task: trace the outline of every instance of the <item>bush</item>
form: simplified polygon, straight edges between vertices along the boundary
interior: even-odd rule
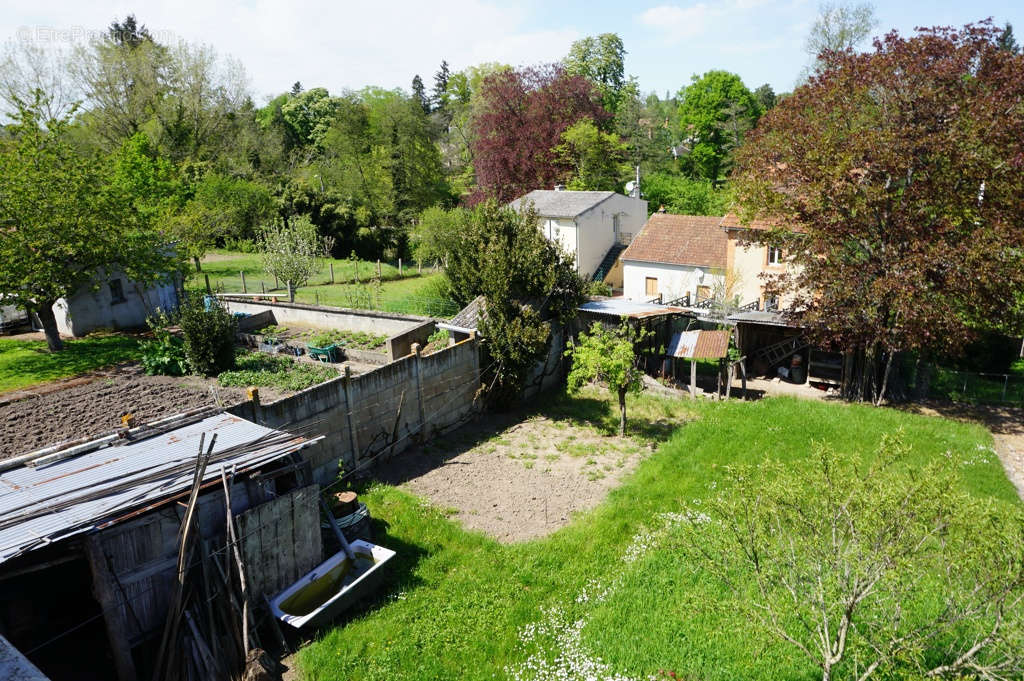
[[[610,297],[613,293],[612,287],[608,284],[602,281],[590,281],[586,288],[586,294],[593,296],[601,296]]]
[[[234,367],[235,361],[235,341],[237,329],[236,319],[212,297],[188,296],[180,307],[178,313],[178,324],[183,334],[185,355],[190,372],[205,376],[212,376]]]
[[[173,334],[169,329],[172,324],[172,318],[165,312],[158,309],[155,314],[147,318],[147,323],[156,338],[152,341],[141,341],[139,345],[141,353],[141,363],[147,375],[161,375],[180,376],[187,373],[188,368],[183,339]]]

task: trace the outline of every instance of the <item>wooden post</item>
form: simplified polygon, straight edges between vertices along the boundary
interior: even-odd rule
[[[261,279],[260,283],[261,287],[261,291],[264,295],[266,294],[265,281],[264,283]]]
[[[335,279],[334,266],[332,261],[330,264],[329,262],[330,279],[330,283],[333,284],[335,283]]]
[[[419,343],[412,343],[411,350],[415,359],[414,363],[418,406],[418,416],[420,424],[420,441],[424,442],[427,435],[427,425],[425,422],[425,413],[423,401],[423,393],[421,375],[421,349]]]
[[[210,282],[209,275],[204,273],[205,284],[206,290],[208,295],[212,295],[212,290]]]
[[[402,260],[400,257],[398,260],[398,264],[400,279],[403,275],[403,267]]]
[[[103,617],[114,661],[115,670],[119,681],[136,681],[137,675],[131,653],[130,636],[121,613],[131,605],[126,605],[117,587],[116,578],[110,569],[99,542],[99,534],[87,535],[84,544],[85,552],[91,569],[93,580],[93,593],[103,611]]]
[[[241,280],[242,290],[243,293],[247,293],[247,286],[246,281],[245,274],[244,270],[241,270],[240,273]]]
[[[739,366],[740,366],[742,385],[743,395],[743,399],[746,400],[747,398],[747,379],[745,367],[745,357],[740,360]]]
[[[377,259],[377,271],[378,279],[381,279],[382,275],[381,267],[381,263],[380,259]]]
[[[358,442],[353,413],[352,402],[350,393],[352,377],[351,376],[351,367],[347,365],[344,368],[344,380],[341,382],[344,395],[347,423],[350,435],[350,444],[352,448],[352,457],[353,467],[358,464],[359,454]]]
[[[690,365],[690,389],[691,397],[696,398],[696,360],[691,358]]]
[[[317,291],[315,291],[315,305],[318,306],[320,305],[319,296],[319,292]]]

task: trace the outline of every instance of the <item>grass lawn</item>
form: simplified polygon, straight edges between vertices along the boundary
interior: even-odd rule
[[[401,277],[397,266],[381,263],[382,282],[380,296],[368,282],[369,277],[376,276],[376,263],[335,259],[325,261],[323,269],[308,285],[296,291],[296,302],[315,303],[341,307],[372,309],[410,314],[450,317],[459,309],[443,292],[443,275],[427,270],[421,275],[417,274],[415,264],[405,266]],[[274,279],[264,273],[260,255],[218,250],[210,253],[202,263],[203,273],[191,273],[190,286],[201,287],[205,285],[204,274],[209,275],[211,286],[227,292],[242,292],[240,271],[245,271],[247,291],[260,292],[262,281],[268,291],[273,290]],[[330,284],[329,263],[334,263],[335,284]],[[285,282],[279,282],[281,292],[285,291]],[[355,283],[357,271],[360,284]]]
[[[137,360],[139,356],[138,340],[132,336],[110,335],[64,340],[64,351],[50,354],[44,341],[0,339],[0,393],[83,373],[122,362]]]
[[[506,546],[479,534],[467,532],[447,518],[447,513],[393,487],[376,484],[361,492],[374,515],[379,543],[399,552],[378,602],[323,635],[298,653],[300,679],[510,679],[646,678],[668,668],[689,679],[815,679],[815,670],[788,647],[756,630],[719,586],[659,541],[663,517],[714,495],[723,465],[760,462],[769,456],[785,464],[809,456],[814,440],[828,442],[838,451],[871,456],[883,434],[902,427],[914,467],[949,451],[966,454],[971,463],[962,470],[966,491],[1012,505],[1017,497],[991,448],[992,437],[979,426],[861,406],[778,398],[749,403],[679,402],[644,396],[630,403],[630,428],[662,444],[603,504],[547,538]],[[574,399],[558,396],[536,407],[550,418],[595,424],[611,437],[616,424],[615,410],[604,393],[586,392]]]

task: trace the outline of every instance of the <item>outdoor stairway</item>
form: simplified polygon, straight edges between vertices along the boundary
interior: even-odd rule
[[[626,246],[622,244],[616,243],[611,247],[598,267],[595,271],[592,278],[593,281],[600,282],[604,280],[608,273],[614,265],[620,254],[625,250]]]
[[[804,335],[800,335],[791,337],[777,343],[758,349],[752,356],[754,360],[766,359],[771,367],[787,357],[809,346],[809,343]]]

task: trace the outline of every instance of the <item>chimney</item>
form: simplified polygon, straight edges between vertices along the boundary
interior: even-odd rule
[[[554,185],[554,191],[565,191],[566,187],[564,184],[558,184]]]

